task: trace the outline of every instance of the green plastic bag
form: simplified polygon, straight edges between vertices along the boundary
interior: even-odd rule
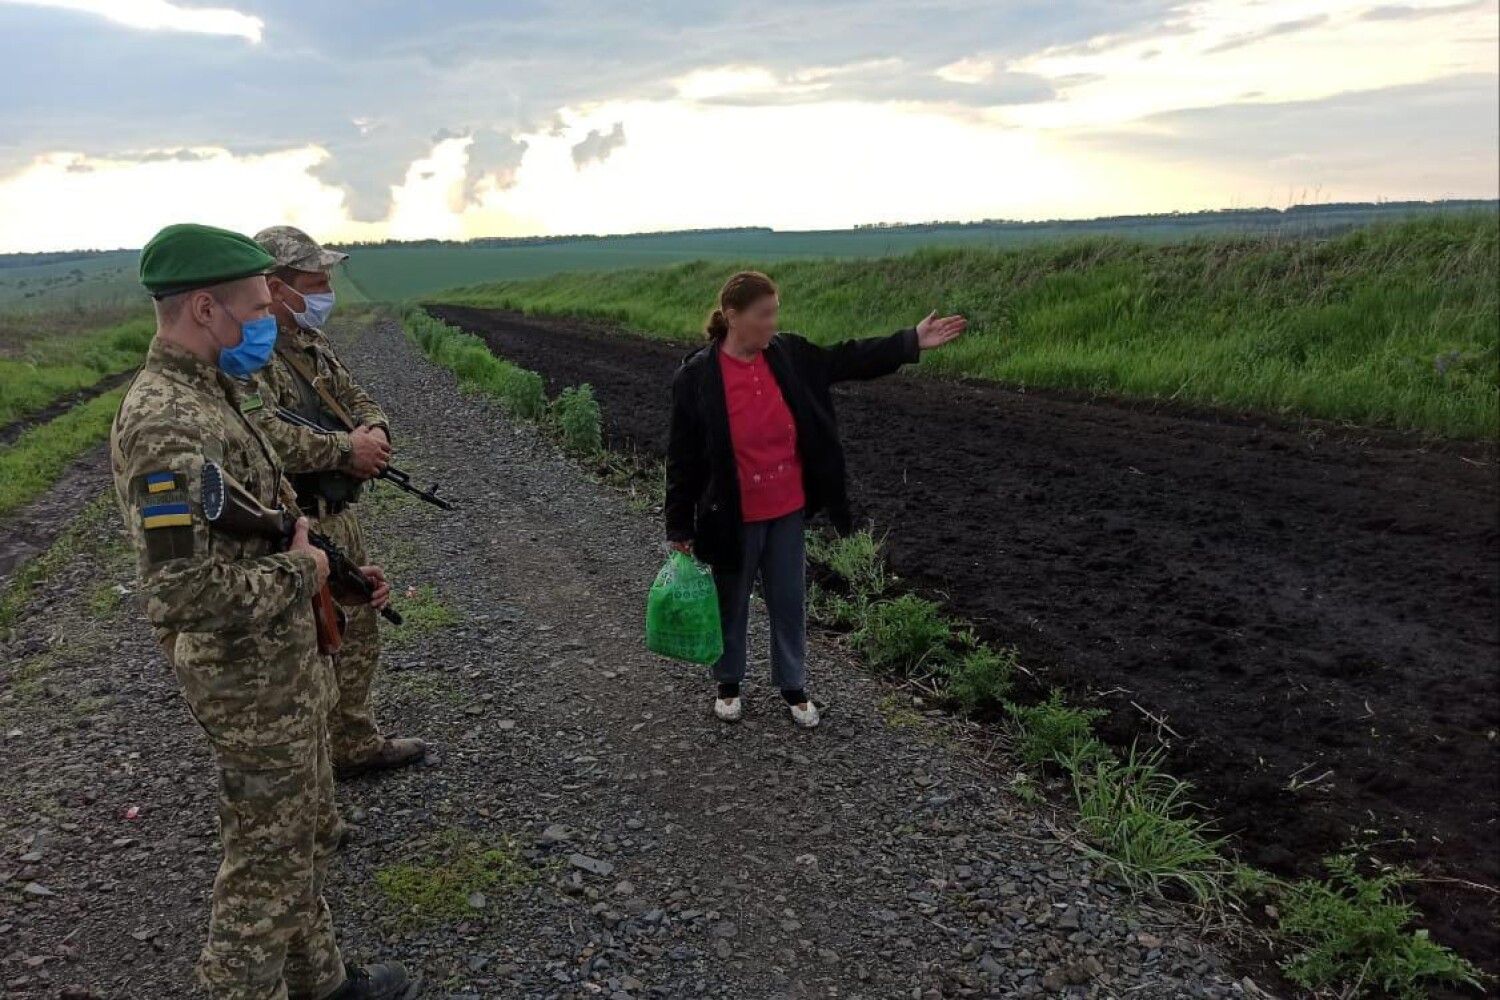
[[[717,593],[710,568],[682,551],[674,551],[657,575],[649,593],[646,618],[646,643],[649,650],[663,656],[699,664],[713,664],[723,653],[723,644]]]

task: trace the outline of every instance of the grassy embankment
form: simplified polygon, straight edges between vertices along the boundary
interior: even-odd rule
[[[1495,437],[1497,428],[1500,226],[1492,215],[1474,215],[1367,228],[1326,240],[1259,237],[1206,239],[1165,245],[1108,238],[1079,240],[1011,250],[949,249],[875,260],[786,261],[769,268],[783,290],[783,327],[824,342],[907,326],[932,309],[963,312],[972,320],[965,339],[923,361],[923,369],[1021,384],[1315,417],[1467,438]],[[572,274],[459,288],[435,295],[441,302],[603,318],[666,339],[696,338],[721,281],[739,265],[702,262],[669,268]]]
[[[38,412],[70,393],[84,390],[113,375],[140,364],[155,327],[148,318],[136,318],[95,330],[75,331],[62,324],[50,326],[46,320],[27,321],[0,341],[10,346],[0,357],[0,428]],[[104,439],[124,389],[118,388],[85,401],[50,420],[29,428],[8,444],[0,445],[0,517],[27,502],[49,487],[73,458]]]

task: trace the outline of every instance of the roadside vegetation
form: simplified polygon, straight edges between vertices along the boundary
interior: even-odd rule
[[[155,327],[150,317],[139,317],[81,331],[49,319],[23,320],[12,318],[0,321],[0,428],[44,408],[66,394],[89,388],[108,376],[129,370],[141,363]]]
[[[923,360],[923,370],[1037,386],[1339,420],[1465,438],[1495,437],[1500,426],[1500,295],[1495,278],[1500,262],[1500,224],[1491,212],[1372,226],[1327,239],[1275,236],[1212,237],[1162,244],[1103,236],[1008,249],[936,249],[881,259],[703,262],[658,269],[565,274],[456,289],[434,296],[444,303],[595,317],[665,339],[696,339],[724,276],[743,265],[768,269],[784,291],[783,326],[823,343],[895,329],[935,309],[963,312],[972,322],[963,340]]]
[[[412,306],[402,312],[401,317],[406,334],[435,362],[456,372],[461,389],[487,394],[514,416],[538,423],[567,450],[583,458],[597,457],[603,448],[600,412],[590,385],[565,388],[554,401],[548,402],[541,375],[496,357],[482,341],[451,326]]]
[[[26,430],[12,444],[0,446],[0,517],[29,502],[50,487],[73,460],[84,452],[107,439],[112,421],[125,392],[122,386],[94,398],[49,421]]]

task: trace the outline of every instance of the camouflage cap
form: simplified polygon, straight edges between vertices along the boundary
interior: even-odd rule
[[[181,223],[162,228],[142,249],[139,260],[139,279],[154,298],[161,298],[187,291],[268,272],[276,265],[274,259],[248,237],[235,232],[201,224]]]
[[[325,249],[305,232],[295,227],[282,225],[270,227],[255,234],[255,241],[274,258],[277,266],[312,272],[326,271],[340,264],[348,258],[348,254]]]

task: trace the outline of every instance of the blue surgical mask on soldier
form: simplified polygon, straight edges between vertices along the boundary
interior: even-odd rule
[[[335,305],[335,294],[331,291],[324,293],[296,293],[303,299],[304,311],[299,312],[288,309],[299,326],[307,330],[320,329],[326,325]]]
[[[233,347],[220,349],[218,364],[220,369],[230,377],[243,378],[259,370],[269,361],[276,342],[278,330],[274,316],[268,315],[246,322],[238,321],[242,334],[240,343]],[[234,320],[234,315],[221,305],[223,309]]]

